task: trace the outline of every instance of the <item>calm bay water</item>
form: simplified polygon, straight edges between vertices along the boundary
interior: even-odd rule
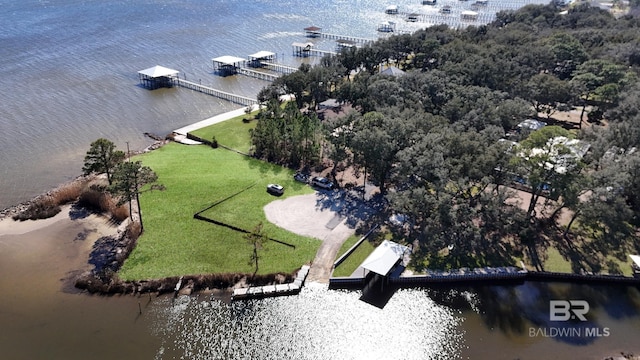
[[[383,14],[387,4],[374,0],[326,1],[264,0],[181,1],[159,0],[120,1],[76,0],[0,0],[0,80],[2,87],[0,100],[0,209],[28,199],[80,174],[84,154],[91,142],[100,137],[108,138],[125,150],[127,141],[133,149],[140,149],[151,143],[142,133],[149,132],[163,136],[172,130],[238,107],[225,101],[184,89],[164,89],[151,92],[138,86],[137,71],[159,64],[178,70],[189,79],[240,95],[253,96],[267,83],[260,80],[239,76],[222,78],[212,74],[211,58],[224,55],[245,56],[261,50],[277,52],[279,62],[298,67],[303,60],[291,56],[291,42],[307,41],[302,30],[309,25],[321,26],[326,32],[376,39],[376,25],[385,20],[396,20],[399,30],[412,31],[428,24],[422,23],[407,23],[400,17]],[[438,22],[438,7],[448,4],[455,10],[450,18],[455,22],[459,11],[469,7],[471,3],[454,0],[440,0],[437,7],[423,6],[416,0],[395,1],[402,11],[429,14]],[[488,20],[496,10],[516,7],[546,0],[498,0],[479,10],[482,19]],[[319,49],[334,50],[334,40],[315,40]]]
[[[4,359],[79,359],[83,358],[168,359],[288,358],[309,359],[433,359],[466,358],[475,359],[600,358],[622,351],[638,351],[640,297],[637,288],[528,284],[510,287],[491,287],[475,289],[403,290],[396,292],[383,310],[359,301],[360,292],[328,291],[324,286],[312,284],[296,297],[270,299],[230,305],[206,295],[172,298],[91,297],[66,291],[64,279],[86,264],[87,243],[102,232],[99,218],[79,226],[76,220],[65,219],[56,225],[24,234],[0,234],[0,348]],[[302,60],[292,57],[290,43],[304,40],[302,28],[312,25],[321,26],[328,32],[375,39],[377,23],[391,18],[382,12],[388,4],[370,0],[299,1],[287,0],[159,1],[0,0],[0,204],[1,208],[23,201],[79,174],[84,154],[92,140],[105,136],[125,150],[127,141],[134,150],[152,143],[141,134],[148,132],[163,135],[174,129],[238,107],[221,100],[184,89],[145,90],[138,86],[137,71],[157,64],[180,70],[188,79],[242,95],[253,96],[267,83],[241,76],[222,78],[212,75],[211,58],[223,55],[245,56],[263,49],[278,53],[279,62],[298,67]],[[611,336],[582,341],[529,336],[528,329],[545,325],[548,301],[554,297],[588,299],[592,307],[589,320],[594,327],[609,327]],[[434,12],[415,0],[396,1],[402,10]],[[316,40],[319,48],[332,50],[334,41]],[[439,4],[458,4],[459,0],[441,0]],[[421,24],[401,24],[407,31]]]

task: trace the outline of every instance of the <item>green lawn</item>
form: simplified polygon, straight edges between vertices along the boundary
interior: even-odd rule
[[[212,140],[214,135],[219,144],[238,150],[245,153],[249,152],[251,145],[251,140],[249,130],[255,128],[257,123],[255,120],[245,124],[242,120],[244,118],[253,118],[257,112],[255,112],[249,115],[244,115],[227,120],[192,132],[192,134],[206,140]]]
[[[357,268],[376,248],[368,241],[364,241],[361,245],[338,266],[335,269],[332,276],[337,277],[349,277]],[[343,254],[362,237],[357,235],[351,235],[343,244],[338,254],[338,258]]]
[[[270,241],[260,253],[259,273],[289,272],[312,260],[320,244],[317,240],[296,235],[273,225],[266,220],[263,210],[264,205],[278,198],[266,193],[266,185],[272,182],[282,184],[286,189],[284,197],[313,192],[311,188],[295,182],[291,170],[246,157],[221,148],[213,149],[207,146],[189,146],[171,143],[161,148],[137,157],[147,166],[151,167],[158,175],[158,182],[165,186],[167,190],[146,192],[141,195],[141,201],[145,232],[140,238],[136,247],[119,272],[119,276],[125,280],[157,278],[187,274],[236,272],[253,273],[253,267],[248,264],[252,248],[239,232],[192,218],[195,213],[228,196],[254,184],[250,189],[202,214],[247,230],[252,230],[259,222],[263,222],[267,236],[295,244],[295,249]]]
[[[571,263],[564,258],[557,249],[553,247],[549,247],[546,251],[547,257],[546,261],[544,261],[544,270],[552,272],[556,272],[573,273]]]

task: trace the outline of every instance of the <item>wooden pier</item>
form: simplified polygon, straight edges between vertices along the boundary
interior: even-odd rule
[[[336,52],[316,49],[313,47],[313,43],[292,43],[293,51],[293,55],[301,57],[316,56],[322,56],[329,55],[331,56],[336,55]]]
[[[298,68],[293,67],[276,63],[262,61],[261,63],[262,65],[270,70],[285,74],[290,74],[298,70]]]
[[[344,35],[335,34],[327,33],[322,32],[321,28],[315,26],[311,26],[304,29],[306,37],[315,38],[321,37],[322,38],[340,40],[346,40],[351,41],[356,43],[365,44],[370,43],[374,41],[374,39],[363,38]]]
[[[328,39],[342,40],[346,40],[351,41],[355,43],[364,44],[371,43],[375,40],[372,39],[356,37],[343,35],[320,32],[320,37]]]
[[[268,81],[273,81],[277,79],[280,75],[268,73],[260,71],[252,70],[245,67],[241,67],[243,68],[238,68],[236,69],[236,73]]]
[[[243,105],[253,105],[258,103],[257,99],[253,99],[248,97],[243,96],[229,93],[219,90],[215,89],[195,83],[182,79],[177,78],[175,82],[176,85],[180,86],[203,93],[223,99],[232,102]]]
[[[235,289],[231,297],[231,301],[250,299],[255,299],[267,297],[285,296],[298,294],[303,286],[310,268],[308,265],[304,265],[298,272],[296,279],[292,283],[272,285]]]

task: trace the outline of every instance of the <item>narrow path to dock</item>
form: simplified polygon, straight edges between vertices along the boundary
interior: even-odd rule
[[[333,265],[335,260],[342,245],[348,237],[344,234],[354,231],[346,225],[344,219],[330,234],[326,236],[317,252],[309,271],[308,280],[328,284],[330,279]]]

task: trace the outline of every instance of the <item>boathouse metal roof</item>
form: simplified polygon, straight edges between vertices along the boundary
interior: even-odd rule
[[[360,266],[379,275],[386,276],[394,267],[399,260],[403,259],[405,254],[410,253],[410,249],[406,246],[387,240],[385,240],[368,256]]]
[[[312,26],[304,28],[305,31],[312,32],[316,32],[321,30],[321,28],[316,26]]]
[[[292,42],[292,46],[296,47],[305,48],[311,48],[315,45],[311,42],[302,43],[298,42],[294,42],[293,44]]]
[[[235,66],[237,64],[245,62],[246,60],[242,58],[238,57],[225,55],[226,56],[223,56],[212,59],[215,62],[227,65]]]
[[[629,255],[629,256],[636,265],[639,269],[640,267],[640,256],[636,255]]]
[[[166,77],[176,76],[179,72],[179,71],[167,68],[162,66],[157,65],[155,66],[144,70],[138,71],[138,73],[146,76],[151,78]]]
[[[274,52],[264,51],[260,51],[256,53],[248,56],[251,58],[256,59],[267,58],[275,56],[275,54]]]

